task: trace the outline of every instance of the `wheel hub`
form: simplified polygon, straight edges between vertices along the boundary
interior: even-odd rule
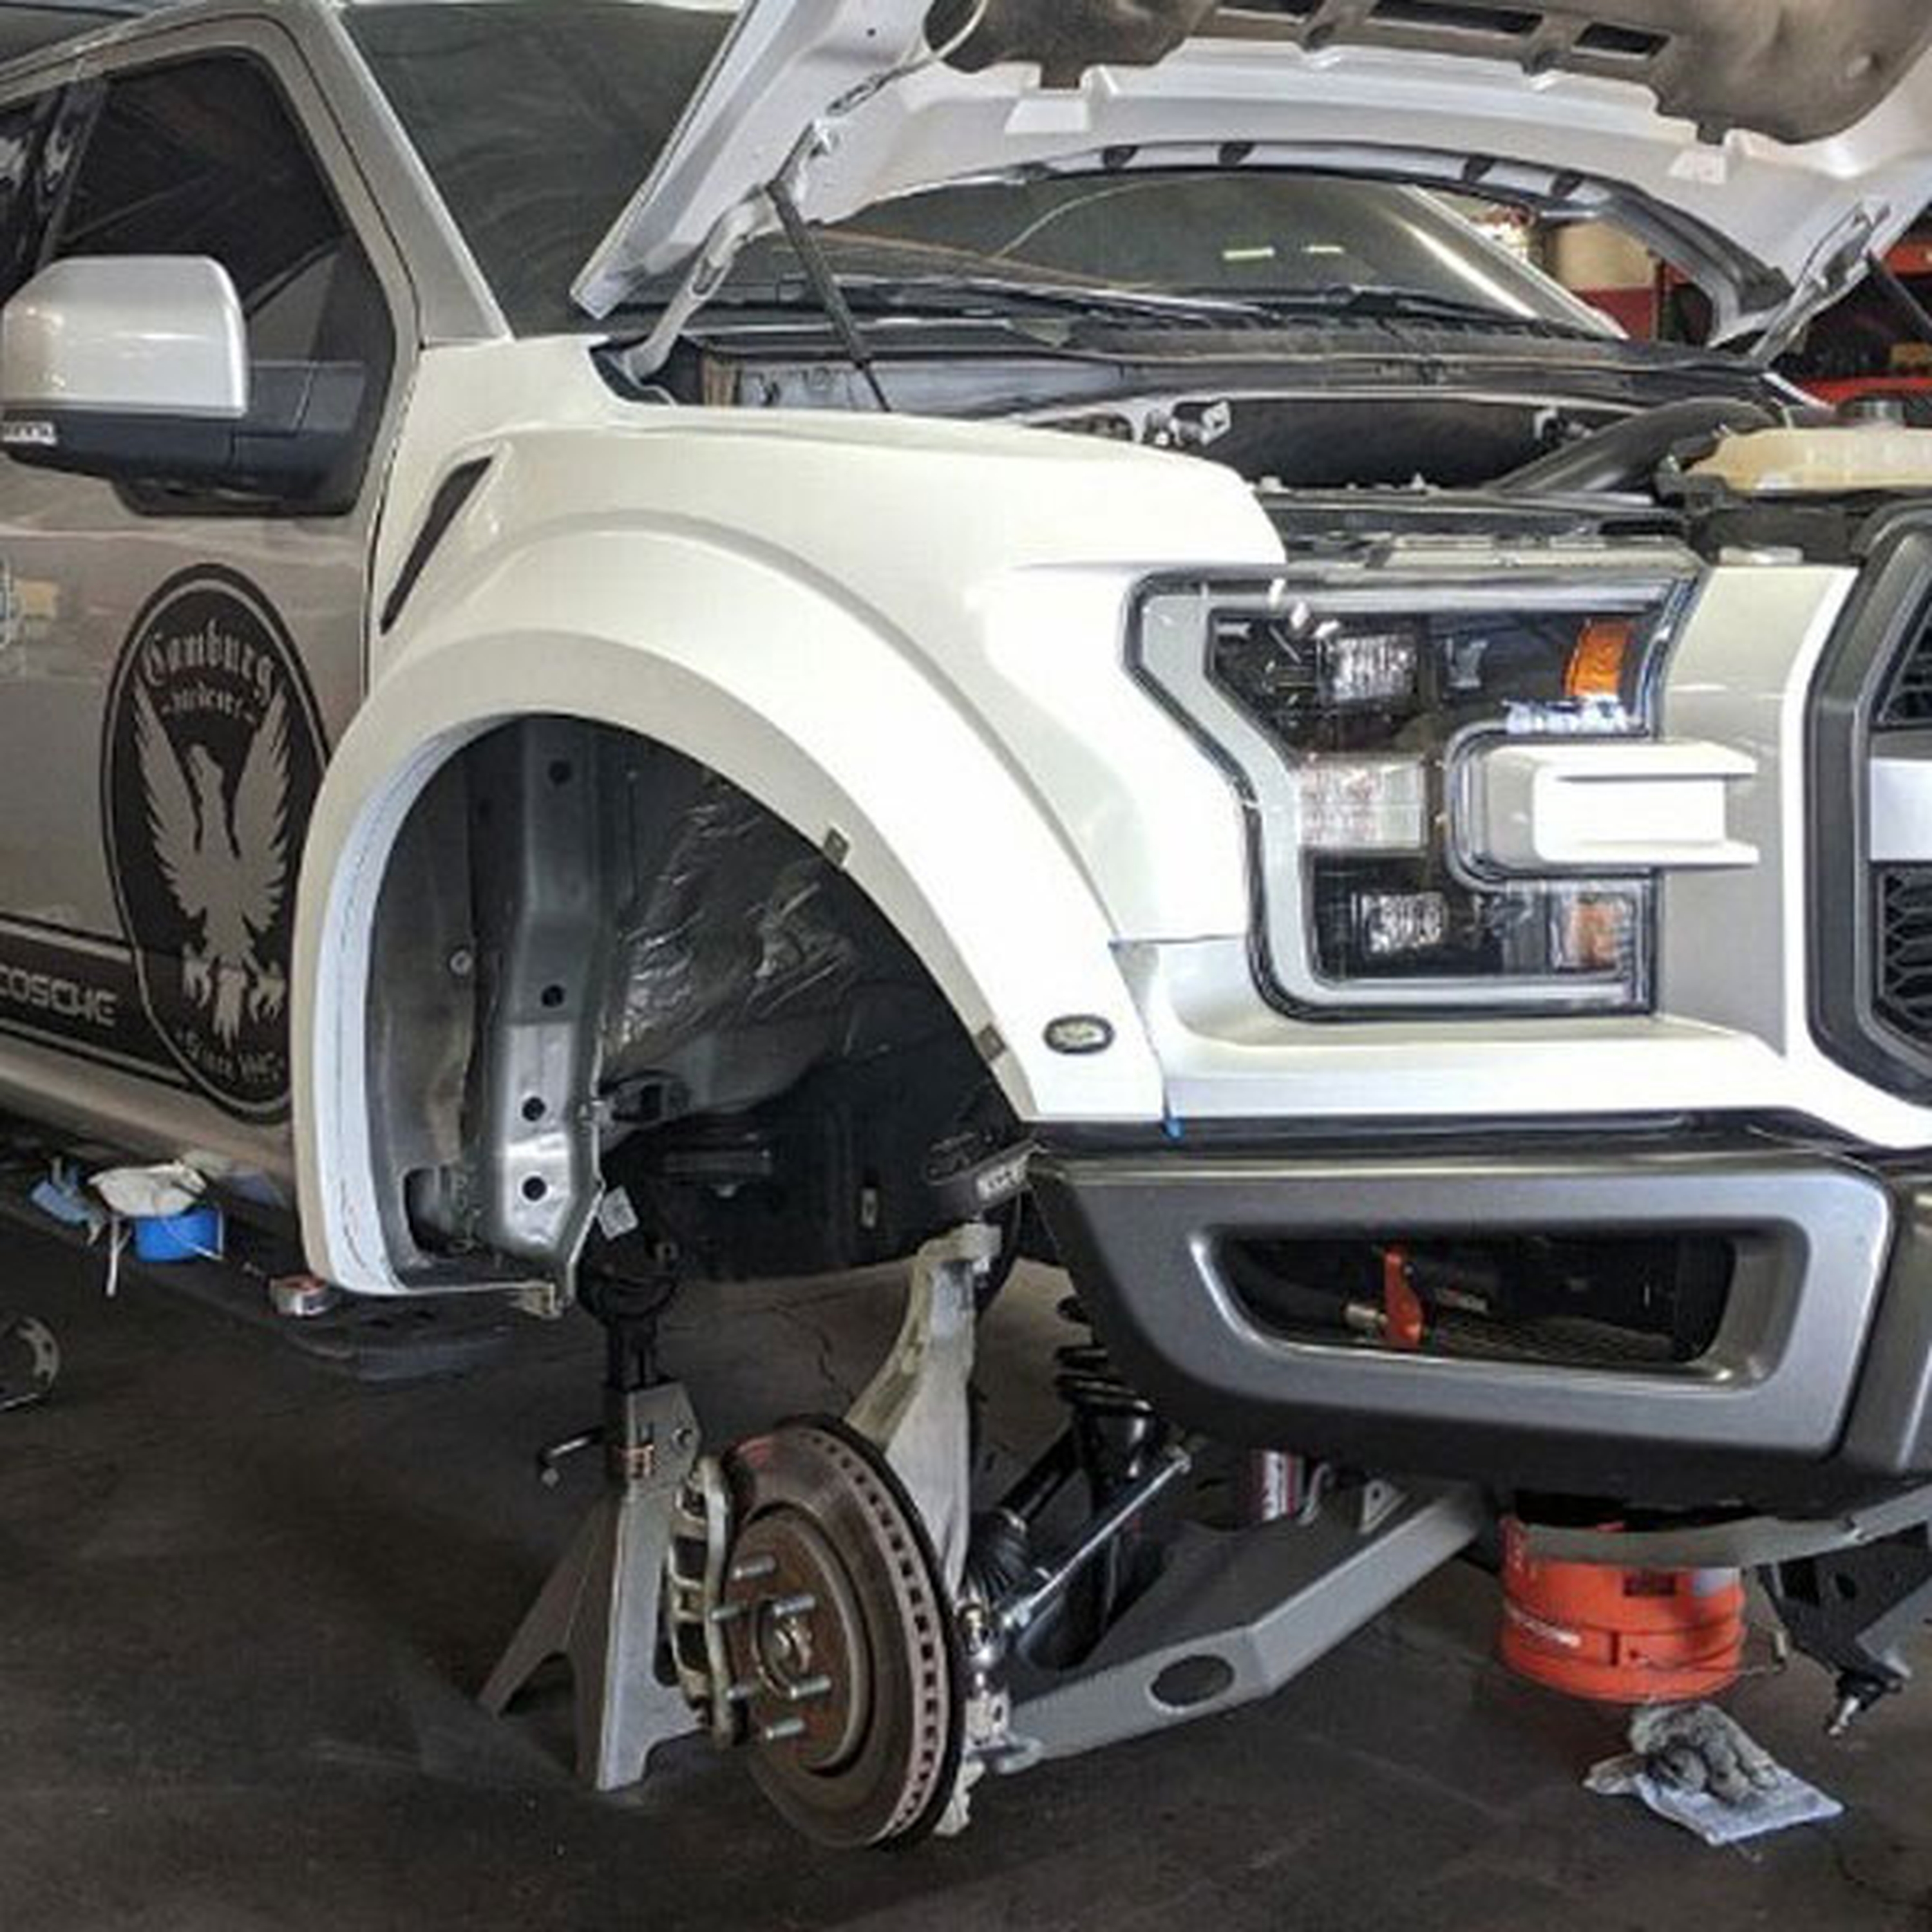
[[[960,1752],[960,1682],[946,1598],[924,1531],[890,1472],[868,1442],[834,1424],[792,1424],[733,1450],[724,1462],[735,1529],[718,1609],[730,1682],[725,1694],[742,1712],[756,1780],[788,1821],[818,1842],[843,1848],[878,1844],[928,1830],[950,1798]]]
[[[750,1524],[734,1546],[725,1595],[725,1644],[734,1700],[742,1705],[751,1732],[760,1744],[790,1744],[794,1759],[816,1772],[830,1772],[849,1760],[862,1734],[872,1699],[863,1619],[842,1564],[812,1520],[797,1510],[778,1508]]]

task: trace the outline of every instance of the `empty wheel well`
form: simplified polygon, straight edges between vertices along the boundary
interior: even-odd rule
[[[368,1016],[370,1144],[386,1237],[399,1276],[429,1286],[454,1262],[568,1284],[586,1244],[607,1244],[624,1217],[596,1215],[606,1189],[622,1187],[639,1222],[628,1240],[692,1273],[717,1276],[838,1270],[908,1254],[946,1217],[932,1182],[937,1169],[1017,1138],[1013,1119],[973,1042],[922,965],[839,863],[734,784],[676,752],[612,728],[537,717],[500,727],[457,753],[428,784],[395,842],[376,910]]]

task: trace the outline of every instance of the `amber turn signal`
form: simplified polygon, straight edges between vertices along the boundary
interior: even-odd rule
[[[1598,617],[1585,622],[1565,671],[1564,694],[1571,698],[1619,700],[1625,695],[1627,670],[1636,642],[1636,628],[1628,619]]]

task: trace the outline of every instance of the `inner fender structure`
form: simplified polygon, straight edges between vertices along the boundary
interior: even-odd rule
[[[488,734],[451,761],[426,790],[399,840],[378,908],[367,1065],[385,1235],[404,1276],[429,1286],[453,1262],[535,1272],[567,1286],[608,1186],[623,1187],[631,1211],[606,1223],[644,1245],[653,1263],[709,1276],[833,1270],[902,1256],[940,1224],[931,1177],[966,1153],[996,1152],[1016,1131],[981,1056],[915,958],[837,863],[729,782],[680,754],[608,727],[536,718]]]

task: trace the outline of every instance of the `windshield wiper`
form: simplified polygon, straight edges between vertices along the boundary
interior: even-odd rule
[[[1145,292],[1100,285],[1046,283],[970,274],[896,277],[842,270],[818,244],[818,236],[802,225],[795,242],[804,272],[754,278],[741,274],[704,299],[712,310],[811,308],[822,314],[882,410],[891,408],[865,320],[890,314],[995,320],[1012,325],[1025,316],[1046,314],[1090,321],[1204,328],[1237,326],[1249,329],[1270,328],[1276,320],[1267,309],[1243,301],[1186,292]],[[661,368],[668,352],[664,344],[684,332],[690,306],[674,302],[648,335],[622,345],[635,370]],[[784,226],[784,208],[774,196],[774,207]]]
[[[1243,298],[1265,312],[1407,319],[1437,319],[1583,335],[1589,333],[1581,323],[1571,324],[1534,314],[1426,291],[1382,286],[1347,284],[1302,290],[1285,290],[1249,295]]]
[[[1336,285],[1320,289],[1271,290],[1234,296],[1201,288],[1160,291],[1098,284],[1047,282],[968,272],[899,276],[847,270],[837,276],[841,294],[855,308],[971,314],[1042,309],[1099,320],[1140,321],[1198,326],[1270,327],[1289,315],[1451,320],[1558,333],[1589,334],[1583,326],[1430,292],[1370,285]],[[790,276],[772,284],[740,285],[718,299],[747,303],[789,298],[797,283]]]
[[[848,301],[886,308],[978,311],[1018,307],[1042,308],[1099,318],[1121,318],[1204,326],[1232,322],[1252,326],[1271,320],[1267,308],[1244,300],[1185,292],[1169,293],[1098,285],[1050,283],[968,274],[897,278],[869,274],[844,274],[840,285]]]

